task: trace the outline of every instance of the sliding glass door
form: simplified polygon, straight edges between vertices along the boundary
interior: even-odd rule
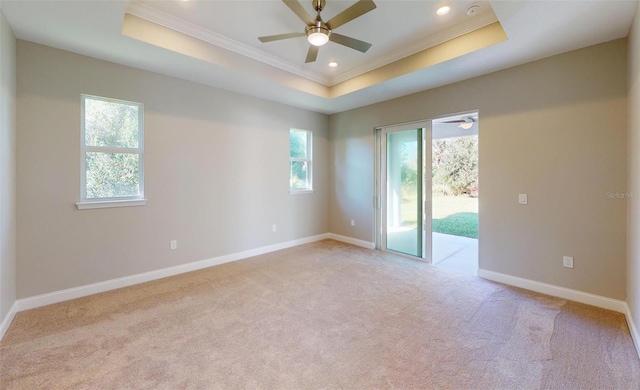
[[[430,122],[421,122],[377,129],[378,156],[377,179],[378,183],[377,234],[379,249],[392,251],[430,261],[430,234],[424,234],[430,231],[430,203],[431,191],[425,191],[424,188],[430,188],[430,175],[424,175],[424,172],[430,172],[430,148],[425,148],[425,139],[430,140]]]

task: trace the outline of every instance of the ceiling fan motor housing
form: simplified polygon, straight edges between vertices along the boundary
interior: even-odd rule
[[[315,20],[313,25],[309,25],[305,28],[305,32],[307,36],[318,33],[326,35],[327,37],[330,35],[331,31],[324,22],[321,17],[320,13],[325,5],[325,0],[313,0],[313,5],[318,13]]]
[[[319,20],[313,25],[308,26],[304,29],[308,36],[309,35],[315,33],[321,33],[326,35],[329,36],[331,32],[325,24],[320,20]]]

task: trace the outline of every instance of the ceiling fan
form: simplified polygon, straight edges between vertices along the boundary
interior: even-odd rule
[[[441,122],[439,123],[459,123],[458,127],[459,127],[466,130],[470,129],[474,124],[477,120],[473,117],[471,116],[467,116],[459,119]]]
[[[326,0],[312,0],[313,7],[317,13],[315,20],[311,17],[297,0],[282,0],[306,25],[305,32],[291,33],[260,37],[258,39],[264,43],[280,40],[306,36],[310,44],[305,63],[315,62],[320,47],[330,41],[337,43],[364,53],[372,46],[372,44],[332,32],[333,30],[355,19],[376,8],[375,3],[371,0],[360,0],[345,10],[328,21],[324,22],[321,17],[321,12],[326,4]]]

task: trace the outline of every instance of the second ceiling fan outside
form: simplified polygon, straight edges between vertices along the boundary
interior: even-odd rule
[[[286,39],[307,36],[310,44],[305,62],[308,63],[316,61],[319,48],[328,41],[334,42],[359,51],[364,53],[373,45],[369,43],[333,32],[333,30],[355,19],[376,8],[375,3],[371,0],[360,0],[345,10],[328,21],[324,22],[321,17],[321,12],[326,4],[326,0],[312,0],[313,6],[317,13],[315,20],[309,15],[301,4],[296,0],[282,0],[306,25],[305,32],[291,33],[260,37],[258,39],[264,43]]]

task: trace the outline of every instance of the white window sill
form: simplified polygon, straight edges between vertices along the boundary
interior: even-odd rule
[[[103,208],[122,207],[143,206],[147,204],[147,199],[137,199],[133,200],[118,200],[100,201],[80,202],[75,204],[79,210],[90,209]]]
[[[289,192],[291,195],[306,194],[313,193],[314,191],[313,189],[303,190],[291,190],[290,188]]]

